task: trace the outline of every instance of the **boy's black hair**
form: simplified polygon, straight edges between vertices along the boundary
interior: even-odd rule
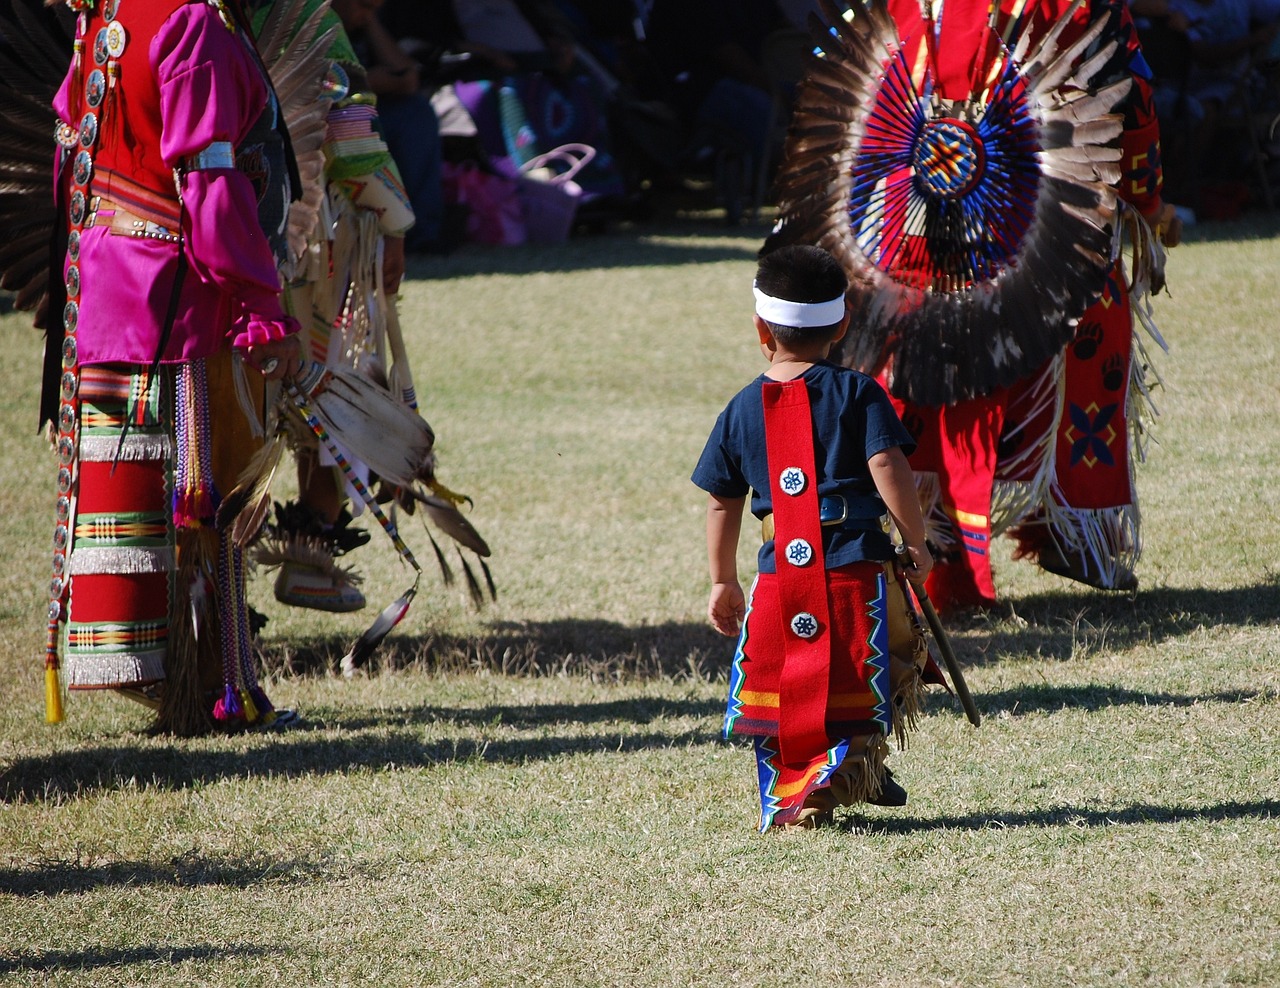
[[[847,277],[836,259],[825,249],[810,245],[787,245],[762,256],[758,260],[755,284],[760,291],[774,298],[803,303],[826,302],[844,295],[848,287]],[[823,342],[838,332],[839,322],[829,326],[802,328],[767,322],[775,339],[786,346],[800,342]]]

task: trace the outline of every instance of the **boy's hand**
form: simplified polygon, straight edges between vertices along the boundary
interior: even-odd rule
[[[717,631],[726,636],[735,637],[739,634],[746,609],[744,593],[739,583],[735,581],[730,583],[717,583],[712,586],[708,607],[708,613],[710,621]]]
[[[906,576],[914,583],[923,584],[928,576],[934,564],[934,560],[931,552],[927,545],[914,546],[907,546],[901,547],[906,551],[899,551],[898,559]]]

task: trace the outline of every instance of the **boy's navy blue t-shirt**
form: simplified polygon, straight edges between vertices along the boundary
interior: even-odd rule
[[[867,375],[823,361],[802,374],[808,390],[814,427],[815,460],[819,496],[841,494],[848,500],[850,520],[845,526],[824,528],[824,554],[828,570],[862,560],[887,560],[893,556],[889,537],[875,520],[886,511],[875,487],[866,461],[881,451],[896,446],[909,455],[916,446],[879,383]],[[772,511],[761,388],[767,377],[760,375],[735,396],[720,415],[692,475],[692,481],[708,493],[727,498],[751,496],[751,513],[760,519]],[[761,547],[758,559],[759,572],[775,572],[773,540]]]

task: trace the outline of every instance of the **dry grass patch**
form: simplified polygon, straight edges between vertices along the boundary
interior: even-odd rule
[[[1276,840],[1280,785],[1280,529],[1276,526],[1276,223],[1201,228],[1170,265],[1176,295],[1159,301],[1160,322],[1173,346],[1153,460],[1140,476],[1147,543],[1142,591],[1130,599],[1073,587],[996,552],[1002,608],[954,623],[954,638],[986,722],[974,732],[945,697],[934,698],[910,749],[893,760],[912,797],[906,809],[848,811],[826,832],[757,836],[751,753],[718,739],[729,645],[704,625],[703,501],[686,479],[717,410],[761,365],[748,325],[751,260],[763,231],[689,225],[579,240],[557,250],[472,251],[411,266],[402,310],[426,411],[439,435],[443,479],[475,497],[473,519],[493,545],[499,602],[480,613],[433,577],[368,673],[348,682],[334,675],[337,658],[371,615],[328,616],[280,607],[259,578],[252,599],[270,619],[262,644],[272,698],[306,713],[301,730],[179,741],[147,734],[147,712],[110,696],[72,696],[60,728],[42,724],[39,662],[53,464],[33,431],[39,347],[14,315],[0,320],[13,345],[0,375],[0,416],[11,436],[0,501],[0,847],[0,983],[74,986],[303,984],[629,986],[740,984],[1207,986],[1280,984],[1280,857]],[[409,576],[378,536],[356,556],[373,607],[398,596]],[[428,565],[427,541],[411,519],[405,535]]]

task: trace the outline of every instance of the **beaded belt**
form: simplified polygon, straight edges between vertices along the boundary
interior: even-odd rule
[[[85,228],[107,224],[112,234],[144,239],[156,240],[167,243],[178,243],[180,239],[179,234],[167,228],[137,215],[109,200],[99,197],[93,197],[90,201],[90,210],[84,224]]]

